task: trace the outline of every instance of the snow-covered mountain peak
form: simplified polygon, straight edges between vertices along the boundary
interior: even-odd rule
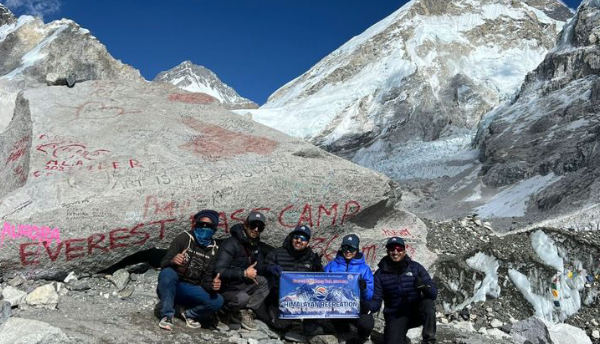
[[[207,94],[217,99],[226,107],[230,109],[237,109],[246,108],[253,109],[259,106],[255,103],[240,96],[234,89],[222,82],[214,72],[200,65],[195,65],[190,61],[184,61],[179,65],[170,70],[159,73],[153,81],[170,83],[182,89],[192,92],[198,92]]]
[[[527,73],[535,68],[549,49],[554,46],[556,36],[572,13],[557,0],[512,1],[508,0],[413,0],[389,16],[354,38],[323,59],[308,71],[275,92],[260,110],[252,112],[255,120],[295,136],[310,139],[315,143],[346,157],[353,158],[358,149],[371,146],[379,139],[392,144],[414,140],[431,141],[457,133],[463,135],[476,127],[482,115],[517,91]]]

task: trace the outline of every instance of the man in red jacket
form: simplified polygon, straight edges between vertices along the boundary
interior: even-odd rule
[[[219,214],[213,210],[202,210],[194,216],[191,230],[181,233],[174,239],[161,263],[162,270],[159,275],[157,291],[160,299],[161,312],[160,328],[167,330],[172,330],[174,325],[175,305],[178,305],[179,314],[190,328],[197,328],[201,327],[200,321],[205,319],[219,310],[223,305],[223,297],[217,293],[221,287],[220,274],[214,275],[216,255],[218,248],[213,238],[219,219]]]

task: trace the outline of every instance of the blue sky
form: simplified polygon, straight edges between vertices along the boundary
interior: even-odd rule
[[[157,73],[171,68],[186,60],[208,67],[243,96],[261,104],[277,89],[309,69],[321,59],[351,38],[387,16],[408,1],[401,0],[165,0],[0,0],[17,14],[33,14],[42,15],[46,21],[64,18],[72,19],[91,31],[105,45],[113,56],[138,69],[146,79],[152,80]],[[580,0],[565,1],[569,7],[576,8]]]

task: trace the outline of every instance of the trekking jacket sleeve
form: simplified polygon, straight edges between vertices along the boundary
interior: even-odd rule
[[[171,266],[171,262],[176,255],[182,252],[187,248],[188,244],[188,240],[186,235],[182,236],[181,234],[172,241],[170,246],[161,262],[160,267],[162,268],[166,268]]]
[[[365,291],[364,295],[361,295],[362,298],[367,301],[371,300],[373,298],[374,290],[374,278],[371,270],[367,265],[362,275],[362,278],[366,281],[367,287],[366,291]]]
[[[221,279],[227,281],[244,281],[244,268],[232,266],[232,262],[234,258],[236,249],[239,249],[233,240],[227,240],[223,242],[218,252],[215,264],[216,273],[220,273]]]
[[[380,275],[377,271],[374,276],[374,286],[373,295],[372,299],[369,301],[369,308],[372,312],[376,312],[380,310],[382,304],[383,298],[383,290],[380,278]]]
[[[434,281],[431,278],[427,271],[423,266],[419,264],[418,273],[420,277],[424,283],[430,286],[430,287],[425,289],[423,292],[423,297],[434,300],[436,300],[438,292],[437,288]]]
[[[323,266],[321,260],[321,256],[315,253],[313,253],[313,263],[312,261],[313,267],[313,272],[322,272],[323,270]]]

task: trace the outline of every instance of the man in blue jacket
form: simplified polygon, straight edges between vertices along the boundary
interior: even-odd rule
[[[437,288],[424,267],[410,258],[406,253],[404,239],[397,237],[392,237],[386,242],[387,255],[378,264],[379,269],[375,272],[374,279],[375,284],[373,298],[370,303],[371,311],[378,311],[383,300],[385,325],[384,332],[384,344],[405,344],[408,329],[422,325],[422,343],[435,343],[436,323],[434,301],[437,297]]]
[[[374,327],[374,320],[373,316],[369,310],[368,303],[373,297],[374,284],[372,271],[365,261],[363,253],[359,252],[359,239],[355,234],[345,235],[342,241],[341,247],[336,256],[324,269],[325,272],[341,272],[360,273],[359,283],[361,296],[360,311],[361,311],[360,318],[355,320],[349,319],[345,319],[331,320],[338,334],[347,334],[350,330],[350,323],[352,323],[357,327],[359,344],[365,343],[369,338]],[[342,339],[338,339],[340,344],[345,341]]]

